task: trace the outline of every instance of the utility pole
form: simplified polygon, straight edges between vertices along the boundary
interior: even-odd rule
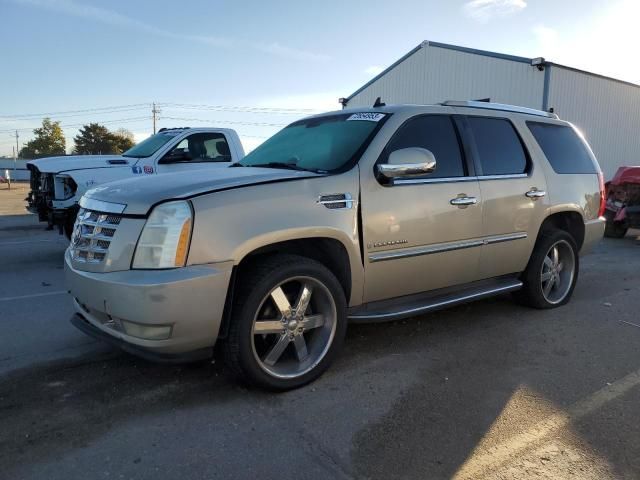
[[[18,138],[20,138],[20,135],[18,135],[18,130],[16,130],[16,148],[14,152],[13,153],[13,175],[15,179],[16,173],[16,169],[19,167],[17,166],[18,160],[18,155],[20,155],[20,150],[18,147]]]
[[[159,108],[157,108],[155,102],[152,104],[152,108],[153,128],[153,134],[156,134],[156,127],[157,115],[161,112]]]

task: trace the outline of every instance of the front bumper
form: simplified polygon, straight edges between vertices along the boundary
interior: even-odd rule
[[[216,341],[223,314],[227,292],[233,266],[233,262],[193,266],[168,270],[131,270],[101,273],[81,271],[73,268],[68,250],[65,255],[65,275],[68,289],[74,299],[74,307],[78,315],[74,316],[73,323],[87,334],[104,339],[128,351],[157,360],[169,360],[199,356],[210,353]],[[171,326],[168,338],[156,340],[131,335],[124,329],[127,321],[138,329]]]
[[[603,216],[598,218],[585,222],[585,234],[583,244],[580,250],[580,256],[589,253],[595,245],[596,245],[601,241],[604,235],[606,220]]]

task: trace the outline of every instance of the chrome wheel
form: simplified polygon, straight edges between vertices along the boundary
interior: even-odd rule
[[[574,251],[570,244],[564,240],[560,240],[552,245],[547,252],[543,261],[540,275],[540,279],[542,291],[545,300],[551,304],[561,303],[571,290],[574,278],[576,261]]]
[[[335,334],[337,322],[337,313],[336,304],[328,288],[322,282],[310,277],[293,277],[282,282],[274,288],[261,302],[254,319],[251,333],[253,354],[259,365],[266,373],[278,378],[295,378],[306,374],[319,364],[331,347]]]

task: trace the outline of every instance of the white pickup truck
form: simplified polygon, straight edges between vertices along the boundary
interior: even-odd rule
[[[128,178],[185,171],[226,167],[244,158],[244,151],[238,135],[234,130],[215,128],[172,128],[162,130],[120,155],[86,155],[51,157],[31,161],[26,164],[30,174],[30,184],[31,190],[27,198],[30,211],[37,213],[40,221],[48,223],[48,229],[58,228],[59,232],[70,237],[78,209],[78,203],[83,194],[89,189],[105,183]]]

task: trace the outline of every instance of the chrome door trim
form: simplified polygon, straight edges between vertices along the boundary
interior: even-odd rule
[[[425,184],[440,183],[454,183],[459,182],[482,181],[497,180],[516,179],[527,178],[531,175],[527,173],[520,174],[490,175],[455,177],[430,178],[416,179],[395,179],[392,186],[399,185]]]
[[[464,177],[451,177],[416,179],[395,179],[392,186],[401,185],[425,184],[440,183],[449,183],[464,182],[477,181],[477,177],[471,177],[468,176]]]
[[[525,173],[521,173],[523,174],[515,174],[493,175],[485,175],[479,176],[476,178],[480,181],[490,180],[513,179],[525,178],[529,177],[529,174]]]
[[[349,315],[349,320],[358,321],[380,321],[404,318],[423,313],[444,308],[482,298],[518,290],[522,287],[523,283],[519,280],[512,280],[508,284],[497,287],[477,291],[464,295],[454,296],[450,298],[425,304],[420,306],[394,312],[374,313],[365,313]]]
[[[368,259],[370,263],[405,258],[441,253],[486,245],[512,241],[527,238],[527,232],[516,232],[510,234],[491,236],[474,239],[439,244],[435,244],[424,246],[390,250],[368,254]]]
[[[85,209],[98,212],[110,213],[119,214],[123,213],[127,205],[117,203],[102,201],[90,198],[91,197],[82,196],[79,202],[80,206]]]
[[[480,239],[453,242],[442,244],[435,244],[426,246],[409,248],[401,250],[394,250],[381,252],[370,254],[368,258],[371,263],[395,259],[413,257],[457,250],[482,246],[484,242]]]
[[[528,238],[527,232],[517,232],[510,234],[493,236],[489,237],[485,237],[485,244],[493,244],[522,239]]]

